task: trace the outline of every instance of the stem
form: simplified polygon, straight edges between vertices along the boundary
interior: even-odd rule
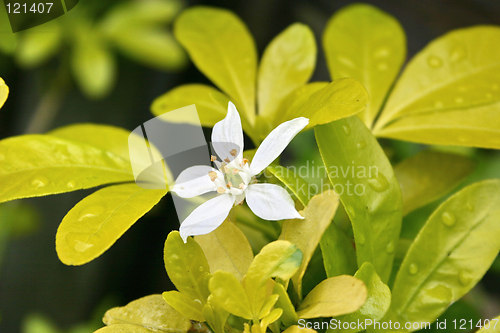
[[[60,65],[58,70],[47,91],[41,98],[25,131],[27,133],[39,133],[44,132],[47,130],[60,109],[66,88],[68,79],[68,75],[66,67],[66,62],[63,61]]]

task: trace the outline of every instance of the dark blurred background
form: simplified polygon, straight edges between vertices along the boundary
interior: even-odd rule
[[[77,324],[100,317],[106,306],[122,305],[134,299],[171,288],[163,266],[163,244],[169,230],[178,228],[178,221],[166,217],[175,215],[172,209],[171,199],[167,196],[149,213],[137,223],[109,250],[99,258],[81,267],[68,267],[59,262],[55,250],[55,234],[60,221],[71,207],[94,190],[65,194],[10,203],[7,207],[15,217],[22,212],[29,211],[37,222],[27,228],[31,232],[22,232],[9,238],[0,251],[0,333],[21,332],[28,314],[38,313],[63,332]],[[73,77],[69,76],[64,84],[65,90],[58,113],[41,130],[48,130],[71,123],[90,122],[119,126],[131,130],[152,117],[149,108],[153,99],[175,86],[192,82],[210,83],[190,62],[183,68],[168,71],[153,69],[117,53],[117,82],[106,97],[97,100],[86,97],[76,85]],[[500,24],[500,1],[484,0],[381,0],[368,2],[395,16],[402,24],[407,35],[408,57],[412,56],[433,39],[453,29],[481,24]],[[338,0],[319,0],[315,1],[297,0],[223,0],[217,1],[187,1],[183,6],[191,6],[200,4],[223,7],[232,10],[245,21],[256,40],[259,54],[273,37],[293,22],[303,22],[314,30],[318,43],[318,59],[316,71],[312,80],[330,80],[319,39],[326,22],[337,9],[356,1]],[[0,112],[0,139],[25,133],[42,98],[48,89],[47,83],[61,65],[62,57],[55,56],[36,68],[26,69],[19,66],[14,57],[0,53],[0,75],[11,89],[8,100]],[[500,275],[490,272],[485,279],[483,292],[495,293],[497,302],[500,297],[498,288]],[[78,6],[101,2],[99,0],[81,0]]]

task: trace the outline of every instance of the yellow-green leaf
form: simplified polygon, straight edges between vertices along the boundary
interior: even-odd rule
[[[310,119],[308,128],[327,123],[353,115],[361,111],[366,107],[367,101],[367,95],[365,90],[361,84],[353,79],[348,78],[336,80],[321,88],[314,92],[313,91],[322,85],[313,85],[302,91],[308,98],[301,98],[299,95],[299,101],[291,104],[287,111],[283,112],[277,122],[281,122],[298,117],[305,117]]]
[[[283,222],[281,234],[279,238],[290,242],[298,247],[302,251],[303,259],[299,269],[292,278],[293,285],[299,297],[302,297],[302,279],[313,254],[324,232],[331,222],[337,209],[339,202],[339,197],[332,189],[312,197],[302,214],[306,218],[303,220],[291,220]]]
[[[68,192],[98,186],[103,184],[121,182],[134,181],[129,162],[114,153],[87,145],[47,135],[24,135],[0,140],[0,202],[23,198]]]
[[[477,333],[500,333],[500,316],[497,316],[497,317],[490,320],[483,320],[484,325],[482,329],[478,330]]]
[[[75,79],[82,90],[89,98],[100,98],[107,94],[111,89],[114,83],[115,77],[115,62],[112,54],[107,48],[103,41],[99,39],[95,32],[90,32],[86,33],[81,33],[77,35],[78,37],[72,52],[71,61],[71,66]]]
[[[220,226],[215,230],[208,234],[195,237],[196,242],[200,245],[208,261],[212,273],[220,270],[234,274],[240,281],[246,273],[253,259],[253,255],[251,247],[246,237],[240,229],[228,219]]]
[[[327,277],[331,277],[345,274],[352,275],[356,272],[357,267],[355,245],[351,236],[348,235],[338,224],[336,220],[334,220],[325,231],[321,239],[320,244],[324,266]]]
[[[317,331],[313,329],[303,327],[296,325],[294,325],[289,327],[282,333],[316,333]]]
[[[366,261],[371,262],[375,267],[383,282],[387,282],[391,272],[395,249],[400,233],[402,217],[402,205],[401,192],[390,163],[387,157],[374,136],[358,117],[352,117],[316,127],[315,132],[318,146],[330,180],[335,190],[339,195],[351,222],[356,243],[356,251],[358,268]]]
[[[207,323],[208,323],[215,333],[225,333],[226,322],[229,316],[229,312],[225,310],[218,304],[214,300],[213,296],[211,294],[207,300],[207,305],[206,303],[203,309],[203,314],[205,318]]]
[[[64,218],[57,231],[56,238],[56,250],[61,261],[68,265],[82,265],[98,257],[110,247],[141,217],[155,206],[167,192],[166,190],[154,190],[141,188],[133,182],[129,184],[115,185],[103,188],[83,199],[70,210]]]
[[[15,55],[16,59],[20,66],[32,68],[40,65],[58,52],[63,40],[62,31],[62,27],[60,23],[54,21],[50,21],[38,27],[31,28],[20,33],[21,37],[19,40]]]
[[[247,319],[252,319],[254,316],[248,297],[240,281],[232,274],[228,272],[219,271],[214,273],[209,283],[210,291],[215,302],[225,309],[227,311],[237,316]]]
[[[498,222],[500,217],[500,180],[496,179],[475,183],[463,189],[452,196],[437,208],[427,221],[408,250],[394,282],[390,317],[401,322],[434,321],[448,306],[468,292],[484,275],[498,254],[500,247],[500,226]]]
[[[434,151],[424,151],[401,162],[394,167],[394,171],[400,185],[402,193],[403,205],[403,213],[406,214],[435,200],[446,194],[459,184],[460,181],[473,171],[474,165],[473,161],[466,157],[454,154]]]
[[[115,324],[117,325],[107,326],[102,328],[94,332],[95,333],[152,333],[159,332],[157,331],[142,327],[139,327],[135,325],[125,324]]]
[[[305,298],[298,308],[298,317],[307,319],[309,318],[332,317],[347,314],[358,310],[364,304],[367,297],[367,291],[366,287],[362,281],[354,277],[346,275],[334,277],[326,279],[316,286]]]
[[[276,36],[266,48],[263,54],[258,73],[258,96],[259,114],[265,119],[272,121],[279,105],[283,99],[293,91],[306,83],[310,78],[313,72],[316,61],[316,46],[313,33],[310,28],[303,24],[295,23]]]
[[[1,108],[7,99],[9,93],[9,89],[7,85],[6,85],[4,81],[0,76],[0,108]]]
[[[205,317],[203,313],[203,305],[200,300],[196,301],[192,298],[187,295],[177,291],[173,290],[174,291],[163,292],[162,296],[165,302],[188,319],[202,322],[205,321]]]
[[[138,328],[144,328],[156,331],[165,332],[175,332],[179,333],[186,332],[190,329],[191,325],[190,321],[182,316],[165,302],[161,295],[151,295],[133,301],[123,307],[112,308],[105,313],[103,321],[106,325],[111,326],[117,324],[127,324],[136,326]]]
[[[208,285],[208,280],[210,277],[210,268],[202,249],[194,239],[189,237],[186,243],[184,243],[178,231],[172,231],[169,234],[165,243],[164,252],[164,260],[167,273],[171,281],[181,293],[185,294],[203,304],[205,303],[209,294]]]
[[[212,87],[201,84],[187,84],[175,88],[160,96],[153,101],[151,108],[153,114],[159,116],[169,111],[184,107],[187,105],[195,104],[201,125],[211,127],[217,122],[223,119],[227,113],[229,98],[224,94]],[[197,120],[190,119],[193,117],[179,117],[179,119],[169,116],[169,122],[177,121],[180,123],[187,123],[197,125]]]
[[[376,128],[377,135],[429,143],[435,140],[437,144],[459,145],[500,148],[500,121],[494,116],[498,113],[500,81],[500,28],[493,26],[478,26],[453,31],[433,41],[412,59],[397,82],[377,123]],[[443,129],[439,138],[436,133],[437,129]],[[394,125],[390,123],[399,119]]]
[[[306,206],[312,194],[310,190],[309,184],[293,170],[287,168],[279,165],[271,165],[266,168],[266,172],[269,172],[291,191],[300,202],[304,206]]]
[[[108,125],[85,123],[75,124],[58,128],[48,133],[49,135],[81,143],[90,145],[99,149],[112,152],[125,160],[130,160],[129,151],[129,139],[131,135],[131,132],[122,128]],[[137,139],[141,139],[138,136]]]
[[[255,113],[255,94],[257,59],[254,41],[247,28],[241,20],[230,11],[209,7],[198,6],[187,9],[179,16],[175,23],[174,30],[175,36],[187,51],[192,60],[197,67],[202,72],[222,90],[229,95],[240,109],[242,117],[247,119],[249,123],[253,124]]]
[[[351,77],[361,82],[367,90],[369,95],[369,101],[366,110],[360,114],[367,127],[371,127],[373,121],[377,115],[387,94],[403,63],[406,52],[406,43],[404,31],[399,23],[395,18],[373,6],[366,4],[355,4],[346,7],[337,12],[329,21],[323,35],[323,44],[328,65],[332,79]]]
[[[294,307],[284,286],[280,283],[275,283],[273,293],[277,294],[279,297],[276,304],[276,307],[282,309],[283,313],[279,320],[287,327],[291,325],[296,324],[298,320],[298,317]]]

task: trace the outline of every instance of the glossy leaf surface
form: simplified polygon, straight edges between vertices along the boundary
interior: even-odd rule
[[[185,10],[175,22],[174,31],[176,37],[187,51],[194,64],[211,80],[222,90],[227,93],[241,110],[242,116],[252,123],[255,116],[255,94],[257,63],[256,51],[253,39],[244,23],[230,11],[208,7],[198,6]]]
[[[410,246],[396,277],[393,288],[393,297],[391,306],[392,316],[401,321],[434,321],[449,305],[469,291],[482,277],[498,254],[500,247],[500,226],[498,222],[500,215],[500,180],[486,180],[469,186],[456,193],[435,210]]]
[[[82,265],[98,257],[110,247],[141,217],[154,207],[165,194],[167,190],[152,190],[139,187],[134,183],[129,184],[115,185],[103,188],[83,199],[68,212],[58,228],[56,236],[56,249],[60,260],[67,265]]]
[[[384,283],[388,280],[391,270],[395,248],[400,234],[402,215],[402,207],[401,192],[390,163],[377,141],[358,117],[351,117],[315,128],[317,143],[330,180],[341,200],[351,221],[355,238],[358,267],[367,261],[373,264]]]
[[[221,306],[227,311],[237,316],[247,319],[253,319],[253,314],[249,299],[240,281],[232,274],[228,272],[218,271],[211,277],[209,284],[210,291],[215,302]]]
[[[354,4],[341,9],[331,18],[326,27],[323,36],[323,44],[328,65],[332,79],[351,77],[362,83],[368,92],[369,98],[368,107],[359,115],[369,128],[378,113],[386,96],[404,61],[406,52],[406,43],[404,31],[399,23],[395,18],[373,6],[366,4]]]

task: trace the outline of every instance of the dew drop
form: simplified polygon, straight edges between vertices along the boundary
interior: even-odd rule
[[[471,280],[468,275],[467,272],[462,270],[462,271],[459,272],[458,277],[459,281],[463,286],[467,286],[470,282]]]
[[[392,241],[388,243],[385,250],[386,250],[386,252],[390,254],[394,253],[395,248],[394,243],[394,241],[393,243]]]
[[[415,263],[411,263],[413,264],[410,264],[409,269],[410,274],[415,275],[418,271],[418,267]]]
[[[444,106],[443,102],[441,101],[435,101],[434,103],[434,107],[437,108],[443,108]]]
[[[383,62],[382,62],[378,64],[377,65],[377,69],[380,71],[384,71],[388,69],[388,67],[387,63]]]
[[[370,187],[374,190],[378,192],[381,192],[387,189],[389,184],[386,178],[383,174],[379,172],[376,176],[367,180],[368,183]]]
[[[69,181],[68,181],[66,185],[67,188],[71,189],[75,188],[76,184],[75,181],[71,181],[73,180]]]
[[[202,304],[201,300],[199,299],[194,299],[194,302],[201,304]]]
[[[350,134],[351,130],[349,126],[347,125],[343,125],[342,127],[345,134],[348,135]]]
[[[455,224],[456,220],[455,216],[452,214],[448,212],[443,212],[441,216],[442,223],[447,226],[450,227],[451,227]]]
[[[437,68],[442,66],[442,61],[439,57],[432,55],[428,57],[427,62],[430,67]]]
[[[41,176],[35,178],[31,181],[31,185],[36,188],[42,188],[46,186],[49,182],[49,180],[45,177]]]
[[[357,143],[356,146],[358,149],[364,149],[362,148],[366,147],[366,143],[363,141],[361,141]]]
[[[357,238],[356,240],[359,245],[364,245],[366,241],[364,234],[360,233]]]
[[[78,221],[82,221],[88,219],[94,218],[100,215],[104,212],[104,207],[99,205],[92,205],[94,206],[90,206],[82,210],[82,211],[79,218],[78,217]]]
[[[199,271],[202,272],[204,271],[204,267],[200,265],[198,268]]]
[[[380,47],[375,50],[374,54],[373,54],[375,58],[384,58],[390,55],[390,50],[388,48],[384,47]]]
[[[452,50],[451,55],[450,57],[452,62],[457,62],[462,60],[465,58],[466,54],[463,48],[460,46],[461,47],[456,47]]]

